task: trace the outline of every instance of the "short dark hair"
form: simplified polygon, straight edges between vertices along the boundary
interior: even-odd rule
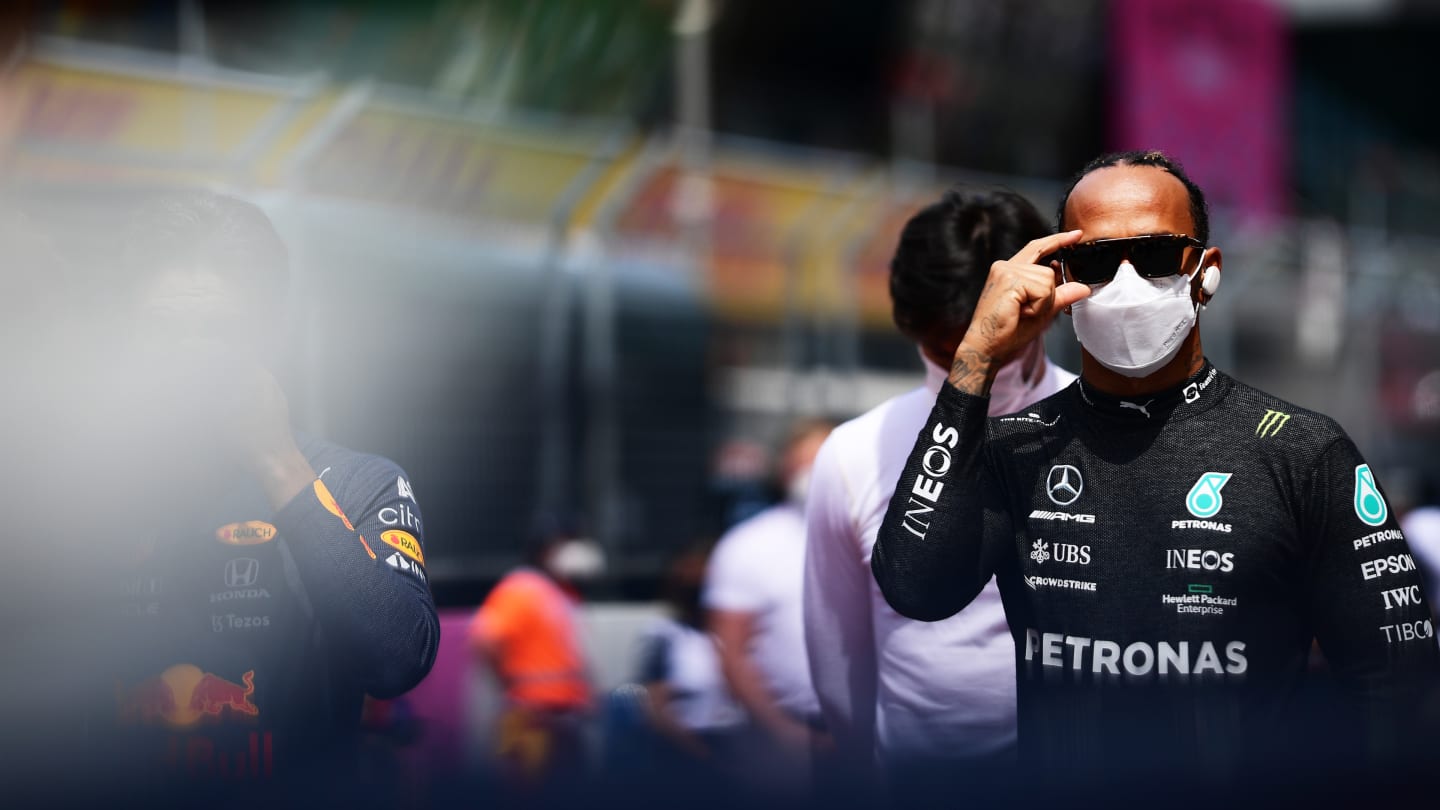
[[[160,194],[144,202],[130,218],[122,250],[122,264],[132,283],[167,267],[202,266],[269,301],[283,298],[288,282],[288,251],[268,218],[258,206],[234,197],[206,191],[187,191]]]
[[[1158,150],[1144,151],[1123,151],[1107,153],[1091,160],[1071,178],[1060,199],[1056,219],[1056,230],[1065,230],[1064,217],[1069,198],[1077,183],[1090,173],[1099,169],[1117,166],[1149,166],[1158,168],[1172,175],[1183,184],[1189,196],[1190,210],[1196,238],[1208,245],[1209,237],[1209,210],[1203,191],[1187,175],[1180,163]]]
[[[894,322],[903,334],[919,343],[968,326],[990,268],[995,261],[1010,258],[1027,243],[1051,232],[1041,213],[1025,198],[1012,190],[959,186],[946,191],[940,201],[920,209],[903,227],[890,267],[889,284]]]

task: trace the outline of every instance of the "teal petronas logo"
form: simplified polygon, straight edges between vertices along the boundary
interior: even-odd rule
[[[1217,514],[1223,506],[1222,489],[1231,477],[1232,473],[1204,472],[1186,496],[1186,506],[1188,511],[1197,518],[1210,518]]]
[[[1356,467],[1355,476],[1354,509],[1360,520],[1369,526],[1378,527],[1386,522],[1388,515],[1388,507],[1376,484],[1368,464],[1363,464]]]

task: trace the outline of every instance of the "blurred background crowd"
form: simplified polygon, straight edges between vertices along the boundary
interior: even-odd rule
[[[425,570],[441,616],[441,651],[430,676],[411,695],[371,705],[366,722],[398,768],[463,767],[495,757],[530,768],[621,769],[667,757],[735,769],[747,712],[743,666],[716,652],[705,611],[708,548],[740,520],[803,498],[791,452],[820,421],[840,422],[920,383],[920,358],[891,322],[887,266],[903,221],[957,181],[1009,187],[1051,212],[1065,177],[1106,149],[1160,148],[1182,161],[1215,206],[1212,243],[1225,247],[1227,294],[1205,314],[1207,354],[1236,378],[1337,418],[1376,467],[1397,510],[1434,502],[1440,469],[1440,154],[1424,89],[1440,16],[1420,0],[804,0],[453,0],[224,3],[205,0],[25,0],[0,7],[0,198],[47,240],[65,284],[55,317],[96,318],[114,303],[109,254],[126,211],[155,191],[206,187],[251,200],[266,212],[290,249],[293,288],[287,309],[255,316],[286,339],[282,380],[297,427],[401,464],[425,510]],[[558,710],[539,734],[506,713],[513,654],[553,664],[572,680],[540,689]],[[516,652],[502,642],[528,603],[575,607],[542,648]],[[1078,345],[1064,320],[1046,338],[1051,358],[1078,371]],[[19,268],[4,267],[8,290],[47,286]],[[48,348],[19,338],[5,348],[44,362]]]

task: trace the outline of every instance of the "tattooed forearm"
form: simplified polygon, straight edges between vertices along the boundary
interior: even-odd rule
[[[949,375],[949,383],[960,391],[978,396],[988,396],[992,384],[998,368],[991,357],[962,344],[956,352]]]

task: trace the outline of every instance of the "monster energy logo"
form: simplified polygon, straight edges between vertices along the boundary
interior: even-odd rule
[[[1268,409],[1257,426],[1256,435],[1261,437],[1274,436],[1290,421],[1291,415]]]

